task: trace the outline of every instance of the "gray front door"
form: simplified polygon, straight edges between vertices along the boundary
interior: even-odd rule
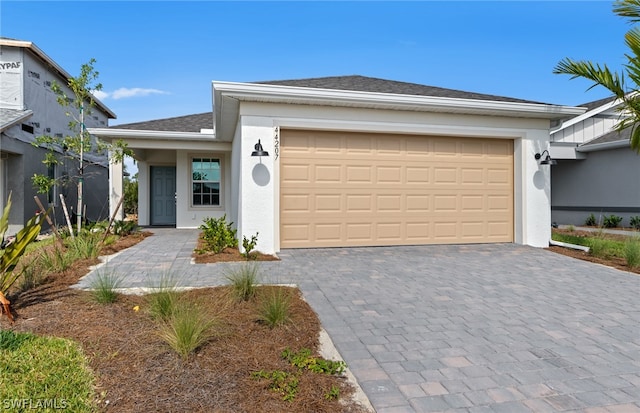
[[[151,225],[176,225],[176,166],[151,166],[151,209],[150,213],[151,217]]]

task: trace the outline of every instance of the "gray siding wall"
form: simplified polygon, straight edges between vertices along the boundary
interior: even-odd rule
[[[629,226],[629,217],[640,215],[640,156],[628,148],[622,148],[603,151],[589,152],[586,159],[580,160],[559,160],[557,165],[551,166],[551,193],[552,221],[561,224],[583,225],[587,217],[592,213],[601,221],[601,216],[615,214],[623,217],[622,226]]]
[[[7,177],[3,197],[7,197],[12,192],[12,208],[10,216],[10,227],[8,233],[13,234],[18,231],[27,220],[32,217],[38,208],[33,198],[37,195],[45,207],[49,206],[47,202],[48,194],[38,194],[32,185],[31,178],[34,174],[47,174],[47,166],[41,162],[44,158],[46,150],[3,136],[1,141],[5,158]],[[108,168],[101,166],[89,165],[85,167],[84,203],[86,204],[87,218],[92,221],[106,219],[108,215]],[[56,198],[53,204],[54,212],[52,217],[58,226],[66,224],[58,194],[64,194],[68,208],[75,208],[77,204],[77,180],[73,179],[68,186],[57,186],[56,191]],[[78,162],[59,157],[62,162],[57,168],[57,178],[65,174],[72,178],[77,176]],[[46,224],[42,228],[49,228]]]

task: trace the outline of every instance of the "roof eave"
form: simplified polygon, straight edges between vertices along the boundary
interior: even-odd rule
[[[628,139],[622,140],[592,144],[586,144],[576,147],[576,152],[589,152],[605,150],[624,148],[630,148],[630,143]]]
[[[505,116],[531,117],[547,119],[557,119],[572,115],[582,114],[587,109],[578,107],[542,104],[454,98],[395,94],[327,89],[244,83],[213,81],[214,102],[219,104],[221,96],[226,96],[245,101],[320,104],[327,104],[343,106],[403,110],[449,112],[453,110],[457,113],[479,114]],[[219,105],[214,105],[218,116]]]
[[[165,131],[135,130],[129,129],[104,128],[89,128],[86,130],[91,134],[109,142],[116,139],[124,139],[129,138],[155,140],[172,140],[195,141],[208,141],[215,140],[215,133],[209,133],[187,132]]]

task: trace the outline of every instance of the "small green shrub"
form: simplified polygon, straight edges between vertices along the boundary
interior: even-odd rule
[[[640,267],[640,239],[636,238],[627,240],[625,244],[625,259],[627,264],[629,268],[634,269]]]
[[[617,228],[623,219],[622,217],[612,214],[608,216],[604,216],[603,222],[603,226],[606,228]]]
[[[99,257],[101,248],[100,243],[100,237],[96,234],[88,232],[84,232],[73,239],[67,239],[68,249],[68,253],[75,259],[87,259]]]
[[[312,356],[310,348],[301,348],[298,352],[294,352],[287,348],[281,353],[281,357],[300,369],[305,369],[315,373],[319,373],[331,375],[342,374],[346,368],[345,362],[341,361],[335,361],[329,360],[319,357]]]
[[[147,303],[150,315],[156,320],[165,321],[169,320],[174,313],[180,297],[178,291],[176,290],[177,282],[171,274],[166,273],[161,276],[159,284],[155,286],[149,286],[155,291],[147,296]]]
[[[107,304],[117,302],[118,294],[116,290],[122,284],[123,277],[119,276],[112,272],[106,271],[107,272],[97,271],[95,277],[90,283],[91,295],[94,301],[101,304]]]
[[[175,306],[172,314],[166,323],[161,324],[159,334],[164,341],[185,360],[195,351],[215,336],[215,328],[217,324],[217,320],[207,312],[205,308],[196,303],[180,300]]]
[[[35,260],[46,273],[63,272],[69,268],[73,264],[74,260],[72,254],[68,253],[58,246],[57,245],[49,252],[43,251]]]
[[[335,400],[339,399],[340,395],[340,389],[337,385],[332,385],[330,389],[324,394],[325,399],[330,400]]]
[[[592,255],[596,257],[605,259],[616,255],[615,251],[616,247],[616,243],[606,239],[597,237],[595,237],[590,239],[589,244],[591,256]]]
[[[567,228],[567,230],[570,232],[574,232],[575,230],[575,226],[571,224],[571,226],[570,224]]]
[[[119,220],[113,222],[112,230],[115,235],[126,236],[130,235],[138,230],[138,224],[134,221],[129,221]]]
[[[597,221],[593,213],[591,213],[587,218],[585,221],[585,225],[588,226],[597,226]]]
[[[199,227],[203,232],[202,237],[206,245],[207,249],[217,254],[221,252],[226,248],[234,248],[238,246],[238,241],[236,237],[237,230],[232,228],[233,223],[226,223],[226,214],[222,218],[205,218],[204,223]]]
[[[259,310],[259,320],[261,321],[272,329],[278,326],[286,324],[290,321],[290,293],[281,288],[274,288],[271,292],[265,299],[264,297]]]
[[[242,254],[248,261],[252,257],[251,252],[254,250],[257,243],[259,233],[258,232],[254,235],[250,237],[252,238],[248,239],[247,240],[246,236],[243,236],[243,241],[242,243],[244,251]]]
[[[299,379],[297,376],[281,370],[266,371],[263,370],[259,371],[251,372],[251,377],[256,380],[263,379],[270,380],[269,389],[282,395],[283,401],[293,401],[298,391]]]
[[[630,218],[630,226],[635,229],[638,230],[640,230],[640,216],[633,216],[631,217]]]
[[[27,291],[36,287],[42,283],[46,277],[36,263],[32,263],[31,265],[25,267],[23,271],[22,275],[19,279],[17,286],[18,291],[22,292]]]
[[[250,264],[246,263],[238,268],[231,270],[226,274],[226,278],[230,283],[233,294],[238,301],[247,301],[254,297],[256,293],[256,286],[258,279],[258,271],[259,269],[257,264]]]

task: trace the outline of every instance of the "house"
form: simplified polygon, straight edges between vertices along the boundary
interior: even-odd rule
[[[640,216],[640,186],[637,182],[637,171],[640,159],[629,143],[630,129],[619,132],[614,129],[620,115],[619,110],[620,102],[614,96],[581,105],[588,110],[583,114],[563,120],[551,132],[550,154],[558,163],[552,166],[551,182],[552,192],[551,201],[552,221],[561,224],[583,225],[592,213],[601,224],[604,216],[615,215],[623,217],[622,225],[628,225],[630,216]]]
[[[188,116],[89,130],[104,140],[124,139],[135,152],[139,167],[139,224],[144,225],[168,225],[180,228],[197,228],[205,218],[225,216],[237,226],[239,238],[259,233],[257,248],[267,254],[290,248],[459,243],[511,242],[547,247],[550,236],[550,200],[549,167],[538,163],[534,155],[548,149],[550,121],[584,113],[584,109],[360,76],[331,77],[254,83],[212,82],[213,113]],[[119,192],[118,179],[113,179],[113,204]],[[115,165],[111,168],[115,178],[122,172]]]
[[[33,198],[37,194],[30,178],[35,174],[48,174],[51,178],[74,177],[78,164],[65,159],[60,152],[58,156],[61,163],[50,168],[42,163],[47,149],[32,146],[34,139],[40,135],[63,136],[71,134],[68,126],[70,119],[65,113],[68,108],[63,108],[57,103],[55,94],[51,89],[52,82],[58,82],[70,96],[72,92],[66,87],[67,81],[71,76],[32,42],[0,38],[0,208],[4,208],[8,195],[12,195],[9,233],[16,233],[38,208]],[[88,153],[86,158],[92,161],[92,165],[86,167],[84,199],[88,218],[95,221],[108,215],[108,158]],[[59,194],[64,195],[69,208],[76,204],[77,192],[74,185],[68,186],[58,185],[48,194],[38,195],[45,207],[53,206],[55,211],[52,215],[59,224],[64,224],[63,212],[60,203]],[[108,119],[115,119],[115,114],[99,101],[91,114],[84,119],[87,127],[108,127]]]

